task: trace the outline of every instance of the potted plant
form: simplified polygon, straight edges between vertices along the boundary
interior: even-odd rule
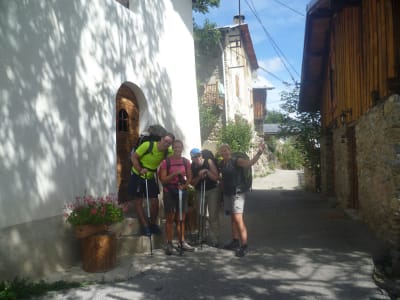
[[[75,201],[65,205],[65,214],[66,222],[74,226],[75,234],[81,241],[82,269],[88,272],[103,272],[114,268],[116,261],[116,237],[115,233],[109,231],[109,226],[115,223],[121,222],[124,218],[122,206],[119,205],[115,195],[111,195],[95,197],[93,196],[76,197]]]
[[[67,222],[75,227],[75,233],[77,238],[84,238],[98,232],[107,231],[109,225],[123,221],[123,208],[118,204],[117,197],[112,194],[108,195],[95,197],[96,196],[86,195],[82,197],[76,197],[74,202],[65,205],[65,211],[64,215]]]

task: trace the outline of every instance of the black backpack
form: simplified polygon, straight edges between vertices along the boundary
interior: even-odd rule
[[[151,142],[150,143],[148,148],[144,154],[143,155],[143,156],[152,152],[153,147],[155,141],[160,141],[162,137],[163,137],[168,134],[168,132],[165,128],[160,125],[156,124],[157,125],[150,125],[147,129],[146,131],[142,132],[136,142],[134,147],[132,149],[131,154],[136,151],[137,148],[142,144],[147,141]],[[167,157],[168,153],[168,149],[164,152],[164,157]]]
[[[215,167],[216,165],[217,170],[219,170],[219,165],[218,161],[214,155],[213,152],[207,149],[203,149],[202,151],[201,149],[201,154],[204,160],[207,162],[206,165],[208,168],[208,159],[211,159],[214,163]]]
[[[237,166],[238,170],[239,168],[240,180],[239,178],[240,186],[242,192],[246,192],[251,190],[252,186],[252,167],[246,168],[244,168]],[[249,158],[247,154],[243,152],[235,152],[231,154],[236,165],[237,163],[237,159],[240,158],[248,160]]]

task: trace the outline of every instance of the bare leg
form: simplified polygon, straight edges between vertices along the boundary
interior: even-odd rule
[[[244,222],[243,217],[243,213],[232,213],[232,230],[233,238],[235,239],[239,239],[242,245],[246,245],[247,243],[247,228]]]
[[[166,226],[165,224],[166,234],[167,242],[171,242],[173,239],[173,225],[175,217],[175,213],[173,212],[168,212],[166,215]]]
[[[157,224],[158,213],[159,209],[159,202],[158,198],[154,198],[150,199],[150,201],[151,205],[150,206],[151,222],[153,224]]]
[[[177,214],[176,215],[175,221],[177,225],[176,224],[178,239],[183,241],[185,240],[184,235],[185,237],[185,215],[186,215],[183,211],[182,213],[182,227],[181,229],[181,225],[179,217],[179,213]]]
[[[144,215],[143,203],[143,199],[135,199],[134,202],[136,213],[138,217],[140,224],[144,227],[148,226],[146,219],[148,217]]]

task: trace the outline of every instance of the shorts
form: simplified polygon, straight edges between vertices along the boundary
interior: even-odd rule
[[[227,214],[227,212],[236,213],[242,213],[244,212],[245,200],[245,193],[236,193],[236,194],[228,196],[229,195],[224,195],[224,210]]]
[[[134,173],[132,173],[130,177],[130,178],[128,186],[128,194],[131,200],[132,199],[141,199],[146,198],[146,180],[143,178]],[[156,198],[158,197],[159,192],[159,188],[158,183],[154,177],[152,178],[147,180],[148,195],[149,199]]]
[[[164,205],[164,209],[165,213],[178,212],[179,212],[179,192],[175,190],[173,191],[164,191],[164,195],[163,199]],[[187,213],[188,203],[187,191],[182,191],[182,212]]]

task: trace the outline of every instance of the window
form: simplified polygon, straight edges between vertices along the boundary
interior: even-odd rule
[[[117,127],[118,125],[118,131],[123,131],[127,132],[128,130],[128,114],[125,109],[121,109],[118,114]]]

